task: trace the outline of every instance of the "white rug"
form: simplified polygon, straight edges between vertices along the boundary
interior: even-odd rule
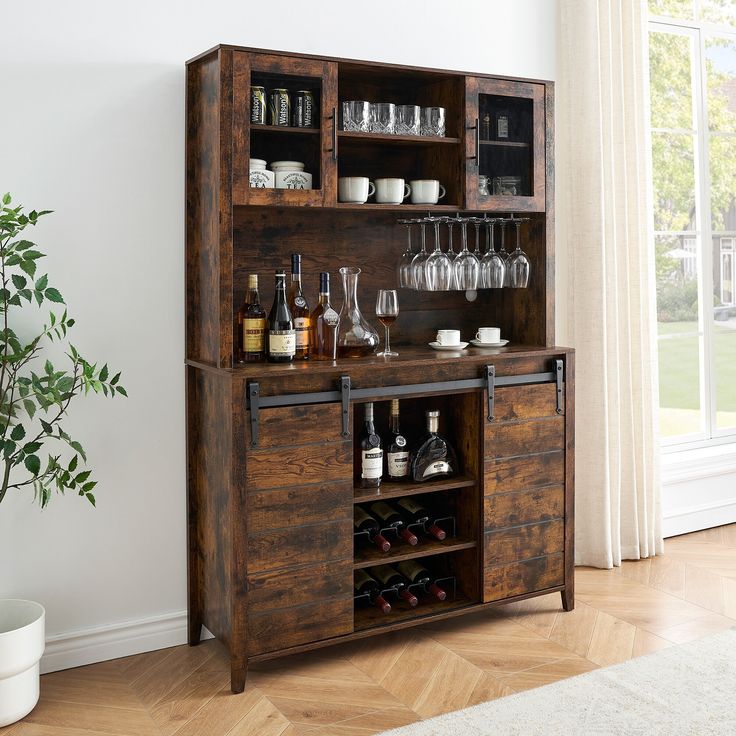
[[[380,736],[610,736],[685,736],[736,735],[736,628],[722,633],[538,688],[385,732]]]

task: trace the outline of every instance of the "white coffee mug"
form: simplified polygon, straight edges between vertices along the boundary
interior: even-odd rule
[[[499,343],[501,338],[500,328],[494,327],[480,327],[476,334],[476,339],[482,343]]]
[[[366,177],[340,177],[338,180],[338,198],[340,202],[363,204],[374,193],[376,189],[373,183]]]
[[[446,194],[445,188],[440,184],[438,180],[413,180],[410,182],[411,194],[411,202],[415,204],[436,204],[438,200],[444,198]]]
[[[392,204],[399,204],[411,194],[411,189],[404,179],[400,178],[380,178],[375,180],[375,194],[377,203]]]
[[[460,345],[460,331],[452,329],[446,329],[442,330],[437,330],[436,341],[439,345],[446,346]]]

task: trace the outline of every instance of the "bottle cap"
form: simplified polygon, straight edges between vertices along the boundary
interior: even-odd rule
[[[391,402],[391,414],[395,414],[394,415],[399,413],[399,400],[397,399],[392,399]]]
[[[320,293],[329,293],[329,272],[320,272]]]
[[[301,254],[291,254],[291,264],[292,274],[301,274]]]
[[[441,413],[437,410],[433,410],[431,411],[427,411],[425,415],[429,418],[438,418],[440,414]]]
[[[374,415],[373,412],[373,402],[369,402],[365,404],[365,418],[369,420],[372,420]]]
[[[258,275],[256,274],[249,274],[248,277],[248,288],[251,289],[258,288]]]

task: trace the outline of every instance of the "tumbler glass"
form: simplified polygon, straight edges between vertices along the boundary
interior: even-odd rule
[[[369,132],[370,108],[370,103],[366,101],[345,101],[342,103],[343,121],[343,130],[351,132]]]
[[[441,137],[445,136],[445,108],[441,107],[425,107],[421,109],[421,135],[426,136],[436,136]]]
[[[369,128],[370,132],[386,134],[394,134],[395,130],[395,107],[394,103],[371,103],[370,108],[370,121]]]
[[[395,111],[395,133],[399,135],[412,135],[416,136],[420,135],[420,107],[416,105],[397,105]]]

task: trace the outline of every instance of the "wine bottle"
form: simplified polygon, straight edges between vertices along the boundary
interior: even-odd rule
[[[435,579],[428,569],[423,566],[418,560],[407,560],[398,563],[397,568],[398,572],[411,582],[411,584],[421,584],[425,590],[439,601],[444,601],[447,596],[446,591],[438,586],[434,581]]]
[[[268,319],[268,346],[267,357],[270,362],[292,362],[294,358],[296,345],[295,331],[290,310],[286,301],[285,276],[284,272],[276,272],[275,277],[275,292],[274,301]]]
[[[390,543],[380,532],[380,527],[379,522],[359,506],[354,506],[354,528],[356,532],[368,532],[369,540],[373,543],[383,552],[388,552],[391,547]]]
[[[398,512],[383,501],[373,503],[370,507],[370,511],[380,522],[383,528],[394,527],[400,537],[409,544],[413,546],[418,544],[418,538],[407,528],[404,520]]]
[[[361,487],[372,488],[380,487],[382,477],[383,451],[380,437],[375,433],[373,403],[365,403],[365,418],[363,430],[360,437],[361,457],[361,468],[360,483]]]
[[[296,336],[295,359],[300,360],[305,360],[309,358],[309,348],[310,314],[307,301],[303,294],[301,278],[301,255],[292,253],[291,260],[292,264],[291,281],[288,294],[288,305],[293,319]]]
[[[250,274],[247,281],[248,289],[244,303],[238,311],[237,318],[238,332],[238,362],[251,362],[262,361],[265,356],[265,342],[266,314],[260,303],[258,285],[258,275]]]
[[[427,423],[427,433],[421,442],[412,459],[411,466],[411,476],[414,481],[421,482],[455,475],[458,467],[455,452],[451,445],[438,433],[439,421],[439,411],[426,411]]]
[[[339,315],[332,307],[330,303],[329,273],[323,271],[320,275],[320,287],[318,304],[312,312],[310,318],[310,355],[319,360],[335,360],[337,356],[337,334],[339,326]]]
[[[427,532],[440,541],[443,541],[447,535],[445,531],[437,525],[431,517],[429,510],[418,501],[411,497],[399,498],[395,503],[399,508],[400,512],[409,520],[409,524],[422,524]]]
[[[386,474],[389,480],[394,481],[406,480],[409,475],[409,450],[406,438],[401,434],[399,416],[399,399],[391,399],[390,430],[384,444],[387,462]]]
[[[415,607],[418,603],[418,599],[408,590],[408,580],[389,565],[382,565],[369,568],[369,572],[380,584],[384,589],[389,588],[395,588],[400,598],[407,602],[411,607]]]
[[[370,603],[377,606],[385,615],[391,612],[391,605],[381,594],[381,589],[379,583],[364,570],[360,569],[354,571],[354,592],[355,596],[369,594]]]

